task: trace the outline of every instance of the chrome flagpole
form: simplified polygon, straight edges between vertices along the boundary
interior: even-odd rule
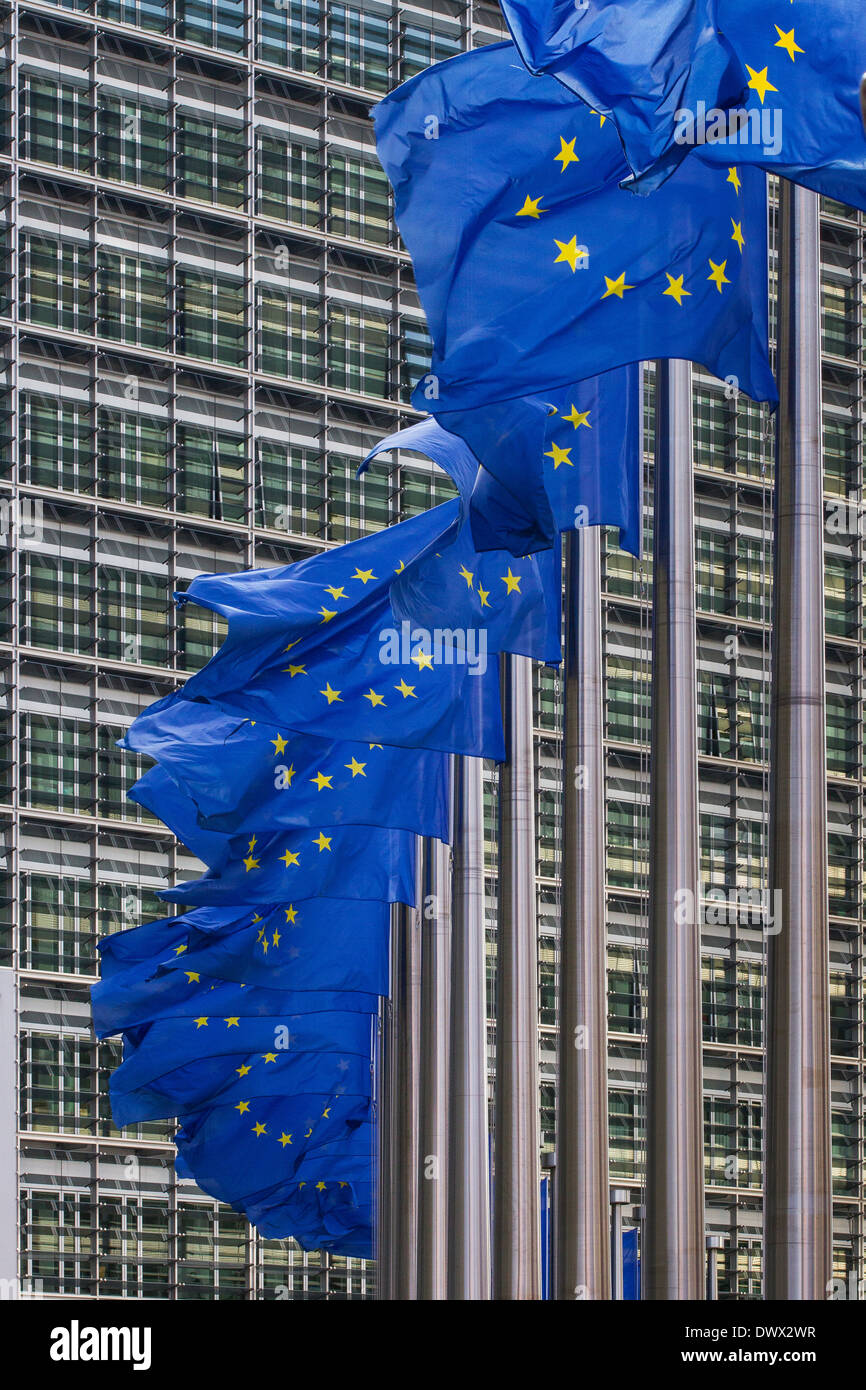
[[[483,786],[483,765],[479,758],[460,757],[454,759],[454,843],[452,887],[451,1008],[451,1068],[448,1191],[449,1196],[448,1297],[452,1300],[489,1300],[491,1295],[491,1270],[487,1072],[487,1051]]]
[[[420,1023],[422,891],[419,847],[416,874],[418,905],[413,909],[398,904],[392,929],[392,993],[388,1036],[391,1049],[391,1063],[387,1074],[391,1088],[389,1189],[381,1195],[388,1208],[386,1227],[390,1248],[387,1275],[388,1297],[393,1300],[412,1301],[418,1297],[417,1272],[419,1172]]]
[[[779,1301],[825,1299],[831,1275],[832,1190],[831,1185],[829,1028],[829,949],[826,781],[824,597],[821,413],[819,212],[818,195],[782,180],[780,198],[779,334],[778,378],[780,393],[777,436],[769,868],[771,889],[781,897],[768,947],[767,1098],[765,1121],[765,1298]]]
[[[662,361],[658,367],[654,534],[648,1009],[646,1221],[642,1271],[643,1297],[653,1300],[699,1300],[705,1297],[702,1058],[700,971],[700,915],[697,749],[697,683],[691,367],[686,361]]]
[[[537,940],[535,882],[534,765],[532,727],[532,665],[526,657],[503,657],[507,761],[501,766],[499,785],[499,846],[494,1177],[494,1298],[511,1301],[539,1299],[541,1291],[539,1117],[537,1031]]]
[[[420,1064],[419,1128],[420,1132],[419,1166],[417,1299],[422,1300],[447,1300],[447,1273],[448,1218],[447,1211],[449,1075],[451,908],[450,881],[450,847],[435,839],[424,840],[422,855]]]
[[[607,1080],[607,969],[605,915],[605,823],[604,680],[602,663],[600,531],[585,526],[566,537],[566,568],[563,846],[559,981],[559,1067],[557,1113],[557,1161],[555,1278],[557,1299],[611,1299],[610,1203]]]

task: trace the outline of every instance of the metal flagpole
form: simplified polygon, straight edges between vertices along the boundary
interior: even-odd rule
[[[419,1166],[417,1299],[422,1300],[447,1300],[447,1255],[448,1233],[447,1206],[451,912],[450,885],[450,848],[436,839],[425,840],[422,852],[420,1066],[419,1128],[420,1132]]]
[[[817,195],[781,180],[780,204],[778,415],[776,479],[769,879],[779,907],[768,947],[767,1098],[765,1121],[765,1299],[814,1300],[825,1298],[831,1274],[831,1190],[829,1024],[829,951],[825,715],[825,682],[819,254],[819,208]]]
[[[494,1298],[511,1301],[540,1299],[541,1283],[538,1059],[537,1050],[537,941],[535,879],[534,764],[532,730],[532,666],[527,657],[503,657],[507,760],[499,771],[499,864],[497,946],[497,992],[494,1160]]]
[[[705,1297],[699,855],[697,768],[697,697],[691,364],[672,360],[658,365],[657,452],[655,469],[648,1003],[646,1224],[642,1271],[643,1297],[653,1300],[699,1300]]]
[[[398,907],[392,906],[391,913],[389,963],[389,996],[380,1000],[379,1023],[377,1121],[377,1188],[374,1229],[375,1233],[374,1253],[377,1273],[376,1299],[388,1301],[393,1299],[395,1249],[393,1233],[394,1210],[392,1201],[395,1133],[395,1094],[394,1090],[395,1044],[393,1021],[394,1002],[393,997],[395,954]]]
[[[489,1300],[491,1274],[487,1070],[486,973],[484,891],[483,769],[481,759],[465,757],[454,759],[454,845],[452,887],[451,1010],[451,1087],[448,1192],[449,1197],[448,1296],[451,1300]]]
[[[611,1299],[609,1160],[607,1084],[607,972],[605,914],[605,811],[604,716],[600,589],[600,531],[595,527],[579,529],[566,538],[566,576],[563,847],[559,981],[560,1033],[557,1124],[556,1287],[558,1299]]]
[[[388,1208],[386,1228],[389,1243],[387,1279],[388,1297],[393,1300],[412,1301],[417,1298],[420,1049],[421,913],[422,890],[419,852],[416,873],[418,907],[412,909],[398,904],[392,929],[392,992],[388,1032],[391,1060],[388,1075],[391,1092],[389,1111],[391,1135],[390,1144],[389,1187],[382,1191],[382,1204]]]

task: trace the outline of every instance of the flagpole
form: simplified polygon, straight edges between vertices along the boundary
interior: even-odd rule
[[[556,1285],[558,1299],[611,1299],[609,1155],[607,1085],[607,969],[605,915],[605,819],[604,688],[601,628],[601,545],[598,527],[578,529],[566,538],[566,572],[563,851],[559,978],[560,1030],[557,1116]]]
[[[778,413],[776,481],[769,883],[781,907],[768,945],[767,1100],[765,1123],[765,1299],[824,1300],[831,1275],[832,1194],[831,1177],[829,1023],[829,950],[826,780],[824,595],[821,415],[819,208],[817,195],[781,179],[780,214]]]
[[[535,882],[534,762],[532,730],[532,664],[526,657],[503,657],[507,761],[501,766],[499,786],[499,863],[494,1174],[494,1298],[511,1301],[540,1299],[541,1288],[538,1056],[537,1029],[537,940]]]
[[[388,1188],[382,1192],[382,1207],[387,1209],[385,1228],[388,1239],[387,1298],[400,1301],[414,1301],[417,1297],[420,1052],[421,887],[420,853],[416,876],[419,905],[413,909],[403,905],[397,905],[392,933],[392,996],[387,1038],[391,1053],[388,1075],[390,1087],[389,1125],[391,1131]]]
[[[450,1300],[489,1300],[491,1271],[488,1124],[483,788],[482,763],[479,758],[461,757],[454,760],[454,836],[451,975],[451,1088],[448,1191],[449,1195],[448,1296]]]
[[[398,906],[392,906],[390,910],[389,955],[389,994],[380,1001],[379,1027],[379,1043],[377,1055],[378,1089],[376,1112],[376,1143],[377,1181],[374,1226],[374,1255],[377,1273],[376,1296],[378,1300],[389,1301],[393,1299],[395,1254],[393,1224],[394,1154],[396,1115],[394,1082],[395,1078],[394,991],[395,956]]]
[[[447,1211],[451,916],[449,847],[437,839],[425,839],[422,853],[420,1051],[418,1246],[417,1299],[422,1300],[447,1300],[447,1260],[448,1226]]]
[[[643,1297],[653,1300],[699,1300],[705,1297],[702,1061],[697,743],[697,691],[691,367],[686,361],[662,361],[658,367],[654,534],[648,1010],[646,1223],[642,1270]]]

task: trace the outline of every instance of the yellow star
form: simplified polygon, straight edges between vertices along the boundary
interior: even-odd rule
[[[554,264],[562,262],[568,264],[574,274],[576,271],[579,252],[575,235],[568,242],[564,242],[554,239],[556,244],[559,249],[559,253],[555,259]]]
[[[673,298],[679,306],[682,306],[683,298],[691,296],[691,292],[684,290],[684,276],[675,277],[665,271],[669,283],[667,288],[663,291],[663,295]]]
[[[316,1185],[316,1191],[323,1191],[327,1190],[326,1185],[321,1179]]]
[[[312,842],[317,845],[320,853],[327,849],[329,852],[331,849],[332,837],[327,837],[320,831],[319,836]]]
[[[385,705],[384,697],[373,691],[372,686],[369,691],[361,697],[370,700],[371,707],[375,707],[378,705]]]
[[[362,570],[357,567],[352,578],[358,580],[364,584],[375,578],[373,570]]]
[[[320,691],[319,693],[327,698],[328,704],[330,705],[335,702],[342,702],[341,692],[332,689],[329,682],[328,682],[325,689]]]
[[[552,441],[551,450],[546,452],[543,456],[550,457],[553,461],[555,471],[562,464],[573,466],[572,462],[570,458],[571,447],[562,448]]]
[[[510,594],[515,591],[519,593],[521,592],[519,587],[521,576],[514,576],[509,565],[508,574],[501,577],[502,581],[507,585],[507,593]]]
[[[739,176],[737,167],[735,166],[729,168],[726,181],[730,183],[734,186],[737,196],[739,196],[741,185],[741,181]]]
[[[405,679],[401,678],[401,682],[393,687],[402,693],[404,699],[411,697],[416,699],[415,687],[409,686],[405,681]]]
[[[325,788],[332,789],[332,775],[325,775],[318,771],[315,777],[310,779],[311,783],[315,784],[320,792]]]
[[[600,128],[603,128],[607,118],[607,116],[603,114],[598,112],[591,108],[589,113],[598,116],[600,123]]]
[[[284,862],[286,868],[287,868],[293,865],[299,865],[299,858],[298,854],[287,849],[283,856],[281,856],[281,862]]]
[[[253,1131],[256,1135],[256,1137],[261,1137],[267,1133],[266,1126],[260,1122],[258,1122],[253,1126]]]
[[[432,654],[420,650],[411,656],[411,660],[418,665],[419,671],[426,668],[433,670],[433,661]]]
[[[286,769],[285,774],[287,785],[291,786],[293,779],[296,774],[296,771],[293,764]]]
[[[246,872],[248,872],[260,866],[260,861],[250,856],[243,860]]]
[[[795,28],[788,32],[783,31],[778,25],[774,25],[779,35],[779,39],[774,46],[784,49],[788,53],[793,63],[795,60],[795,53],[804,53],[804,50],[795,42]]]
[[[287,652],[291,650],[301,642],[301,637],[291,642],[284,648],[284,652]]]
[[[326,1106],[322,1113],[322,1118],[330,1118],[330,1106]]]
[[[721,295],[723,285],[731,283],[725,274],[727,259],[718,265],[710,259],[711,274],[706,278],[716,284],[719,292]]]
[[[737,222],[731,219],[733,228],[732,238],[737,244],[742,255],[745,241],[741,222]]]
[[[292,1135],[282,1132],[278,1142],[284,1147],[292,1144]]]
[[[263,954],[267,954],[269,949],[269,944],[266,936],[262,941]]]
[[[281,939],[279,932],[275,929],[272,939],[272,945],[277,948],[279,947],[279,943]]]
[[[351,771],[353,779],[359,775],[366,777],[365,767],[366,769],[366,763],[362,763],[356,760],[353,756],[349,764],[344,765],[346,769]]]
[[[181,944],[175,948],[175,954],[179,955],[187,951],[189,945],[185,944]]]
[[[284,909],[285,913],[286,921],[291,924],[294,925],[297,919],[297,908],[296,910],[292,904],[288,908]]]
[[[275,748],[275,756],[282,754],[287,746],[287,741],[279,734],[276,739],[271,741]]]
[[[401,573],[405,570],[405,562],[401,560],[399,564],[394,571],[397,575]]]
[[[196,1024],[197,1029],[208,1025],[208,1016],[201,1016],[193,1020]]]
[[[242,1078],[246,1075],[251,1071],[251,1066],[244,1064],[239,1067],[236,1070],[237,1075]]]
[[[271,1063],[276,1063],[277,1059],[276,1053],[270,1052],[265,1053],[267,1054],[262,1054],[262,1059],[266,1064]]]
[[[622,272],[615,280],[605,275],[604,277],[607,287],[602,299],[612,296],[619,297],[622,301],[624,292],[635,287],[625,283],[625,272]]]
[[[224,1019],[228,1027],[234,1026],[239,1027],[239,1016],[232,1016]]]
[[[247,1113],[249,1109],[249,1102],[239,1102],[234,1108],[241,1114]]]
[[[335,617],[337,616],[337,610],[328,610],[326,607],[322,606],[319,611],[322,616],[322,623],[325,624],[331,621]]]
[[[254,834],[249,841],[248,846],[248,850],[251,854],[257,843],[257,836]]]
[[[368,747],[371,751],[376,749],[381,750],[383,749],[383,745],[376,743],[369,743]]]
[[[465,580],[469,589],[473,588],[473,573],[468,570],[465,565],[461,567],[459,573]]]
[[[192,971],[185,972],[185,973],[189,983],[200,982],[200,973]]]
[[[335,601],[345,596],[345,591],[343,587],[325,586],[325,592],[328,592]]]
[[[770,83],[767,76],[768,70],[767,66],[759,72],[746,65],[746,69],[749,74],[750,79],[747,85],[757,93],[762,106],[769,91],[778,92],[777,88]]]
[[[555,162],[561,162],[561,168],[563,173],[571,162],[579,162],[579,157],[576,155],[574,147],[576,142],[576,137],[568,142],[560,135],[560,152],[555,158]]]
[[[290,664],[289,668],[283,668],[283,671],[290,673],[290,678],[294,679],[299,674],[307,674],[305,665],[299,664]]]
[[[481,607],[489,607],[490,605],[488,601],[490,591],[484,590],[479,581],[478,593]]]
[[[574,404],[572,404],[570,413],[561,418],[572,423],[575,430],[582,426],[592,429],[592,427],[589,423],[589,419],[590,411],[583,412],[579,412]]]
[[[538,220],[541,214],[548,210],[540,208],[541,196],[532,200],[527,194],[522,208],[516,214],[516,216],[527,216]]]

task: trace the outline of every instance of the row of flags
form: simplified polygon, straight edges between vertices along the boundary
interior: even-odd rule
[[[280,569],[198,577],[178,598],[223,617],[227,637],[206,667],[138,717],[122,745],[155,761],[130,795],[164,821],[206,868],[161,895],[182,913],[105,939],[92,1005],[98,1034],[122,1033],[125,1056],[110,1085],[116,1123],[177,1116],[179,1164],[206,1191],[244,1213],[266,1236],[294,1236],[304,1247],[370,1255],[373,1220],[376,1031],[380,997],[388,991],[389,904],[415,902],[418,836],[450,840],[452,755],[505,758],[498,666],[501,652],[560,661],[561,533],[589,524],[617,527],[625,550],[641,553],[641,360],[689,358],[756,400],[775,403],[768,325],[767,168],[866,208],[866,151],[855,103],[866,51],[852,0],[776,0],[624,0],[590,5],[503,1],[513,38],[434,66],[391,93],[374,111],[377,140],[433,341],[433,358],[412,399],[428,418],[381,441],[364,462],[394,449],[423,453],[455,482],[456,499],[381,532]],[[775,154],[738,138],[715,139],[739,101],[766,112],[772,99],[784,119]],[[709,112],[726,116],[711,140],[696,137]],[[772,145],[772,121],[753,126]],[[678,137],[691,113],[691,143]]]

